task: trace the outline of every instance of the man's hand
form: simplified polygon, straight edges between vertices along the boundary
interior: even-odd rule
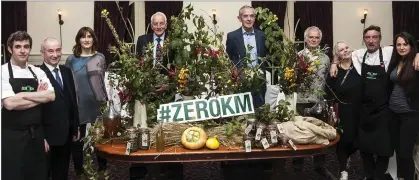
[[[156,92],[159,93],[164,91],[168,89],[168,85],[166,84],[162,85],[155,87],[157,88]]]
[[[413,65],[415,70],[418,71],[419,71],[419,53],[417,54],[416,55],[416,56],[414,60],[414,64]]]
[[[331,77],[336,77],[338,72],[337,63],[339,63],[339,61],[336,55],[335,57],[334,55],[333,59],[329,72]]]
[[[37,91],[40,92],[38,91],[43,91],[48,89],[48,84],[46,83],[40,82],[38,85]]]
[[[50,148],[48,143],[46,139],[44,139],[44,142],[45,152],[49,152]]]
[[[72,138],[73,142],[74,142],[78,141],[80,138],[80,129],[78,128],[77,132],[77,136],[74,136],[73,134],[73,140]]]

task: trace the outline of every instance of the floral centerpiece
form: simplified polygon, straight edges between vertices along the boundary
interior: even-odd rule
[[[277,24],[278,17],[267,9],[256,8],[257,19],[262,22],[260,27],[264,31],[266,38],[266,44],[268,51],[267,57],[272,66],[278,71],[279,78],[279,82],[278,84],[285,95],[291,95],[294,93],[306,92],[310,90],[311,85],[316,77],[316,73],[321,68],[320,59],[313,60],[313,58],[304,53],[298,53],[294,40],[285,35],[283,30]],[[317,53],[322,53],[322,50],[319,49]]]

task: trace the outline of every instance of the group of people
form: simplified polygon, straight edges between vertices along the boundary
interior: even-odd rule
[[[347,177],[346,164],[349,156],[358,149],[361,155],[366,179],[393,179],[387,172],[390,157],[396,152],[397,172],[397,178],[405,180],[413,180],[415,176],[415,168],[413,156],[414,148],[418,134],[419,118],[419,58],[416,41],[413,36],[406,32],[402,32],[394,37],[393,46],[381,47],[381,27],[371,25],[363,31],[363,38],[366,48],[352,51],[348,43],[341,41],[334,46],[334,60],[330,69],[330,74],[327,80],[329,91],[339,105],[339,116],[341,128],[341,138],[337,147],[337,154],[341,171],[341,177]]]
[[[86,134],[87,127],[93,123],[100,114],[100,104],[108,99],[95,92],[106,92],[103,83],[92,83],[100,79],[104,80],[105,66],[105,56],[97,51],[97,37],[90,27],[82,27],[76,35],[72,54],[67,59],[65,65],[59,65],[62,54],[61,42],[53,38],[46,38],[41,45],[41,52],[44,62],[39,68],[27,63],[32,46],[32,39],[29,34],[23,31],[18,31],[10,35],[7,42],[8,51],[12,54],[10,61],[2,66],[2,179],[24,180],[29,179],[41,180],[49,178],[60,180],[67,179],[70,157],[72,156],[77,176],[83,174],[83,144],[81,140]],[[361,153],[366,179],[382,180],[391,178],[387,173],[389,159],[396,151],[397,163],[397,175],[399,179],[410,180],[414,179],[414,169],[413,152],[419,127],[419,59],[416,40],[409,34],[404,32],[397,35],[392,46],[381,47],[381,28],[373,25],[364,30],[363,37],[366,48],[353,51],[345,41],[340,41],[334,45],[332,63],[327,55],[317,53],[323,36],[321,30],[314,26],[307,28],[304,33],[305,47],[299,54],[304,54],[312,60],[320,59],[323,68],[318,70],[311,90],[324,89],[327,93],[326,98],[338,104],[338,115],[341,138],[336,149],[340,170],[340,180],[348,179],[347,164],[348,158],[358,149]],[[252,65],[261,64],[261,69],[264,73],[270,69],[257,58],[266,56],[265,36],[262,30],[253,28],[256,16],[254,8],[250,6],[244,6],[239,9],[238,20],[243,24],[240,28],[227,34],[226,51],[229,57],[238,68],[242,67],[241,59],[249,52]],[[153,33],[142,35],[137,39],[136,54],[143,56],[148,43],[154,44],[153,55],[155,63],[161,63],[165,66],[170,66],[169,59],[159,52],[166,37],[167,19],[163,13],[157,12],[151,18],[151,26]],[[297,101],[297,113],[304,114],[304,109],[313,107],[316,102],[320,101],[319,97],[308,93],[300,96]],[[163,167],[170,173],[169,178],[182,179],[182,164],[171,164]],[[132,164],[131,170],[133,178],[144,178],[148,170],[141,164]],[[324,176],[325,155],[316,155],[314,159],[315,170]],[[265,103],[265,92],[267,87],[263,86],[259,94],[253,94],[254,107],[259,107]],[[294,171],[302,171],[303,158],[294,158],[293,163]],[[106,160],[98,157],[99,170],[106,170]],[[269,160],[249,167],[270,168]],[[99,73],[89,73],[92,68]],[[248,50],[248,45],[254,48]],[[228,168],[228,163],[222,166]],[[233,164],[234,168],[241,167]]]
[[[78,176],[83,175],[83,144],[82,139],[85,135],[87,126],[95,121],[100,114],[100,104],[107,99],[97,95],[95,92],[106,90],[104,85],[100,86],[91,82],[97,79],[103,79],[105,72],[105,57],[97,51],[97,39],[92,28],[84,27],[77,32],[73,54],[68,57],[65,65],[59,65],[62,54],[62,47],[60,42],[53,38],[47,38],[42,42],[40,51],[44,61],[42,65],[36,67],[28,63],[29,54],[33,45],[31,36],[26,31],[18,31],[11,34],[7,41],[8,50],[11,54],[11,60],[2,66],[2,179],[13,180],[43,180],[47,179],[60,180],[67,179],[70,160],[72,156],[75,171]],[[96,77],[88,74],[88,67],[94,67],[101,77]],[[106,169],[106,160],[98,158],[100,171]]]

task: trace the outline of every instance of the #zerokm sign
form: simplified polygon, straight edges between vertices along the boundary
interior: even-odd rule
[[[216,119],[222,117],[228,117],[241,115],[250,114],[254,113],[254,109],[253,104],[251,93],[247,91],[247,93],[228,95],[210,98],[208,99],[199,99],[183,101],[166,104],[162,104],[157,111],[157,120],[165,123],[170,122],[186,123],[187,122],[207,120],[212,119]]]

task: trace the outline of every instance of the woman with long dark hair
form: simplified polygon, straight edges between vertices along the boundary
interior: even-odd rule
[[[399,179],[408,180],[413,180],[415,169],[413,157],[413,150],[419,130],[419,72],[414,70],[414,59],[418,51],[416,41],[413,36],[406,32],[403,32],[395,36],[394,41],[394,48],[388,71],[390,75],[391,85],[391,93],[389,103],[390,108],[395,114],[393,123],[394,123],[393,141],[396,152],[397,164],[397,175]]]
[[[105,65],[105,56],[97,51],[97,38],[93,30],[89,27],[82,27],[78,32],[75,38],[75,45],[73,48],[73,54],[68,57],[65,65],[71,69],[73,73],[76,89],[78,104],[80,127],[80,139],[81,139],[85,136],[87,124],[94,123],[97,117],[101,115],[100,108],[102,102],[106,101],[106,89],[104,85]],[[72,148],[72,154],[75,170],[77,175],[81,175],[83,172],[83,141],[79,140],[75,142]],[[99,165],[99,170],[105,170],[106,166],[106,160],[98,157]]]

